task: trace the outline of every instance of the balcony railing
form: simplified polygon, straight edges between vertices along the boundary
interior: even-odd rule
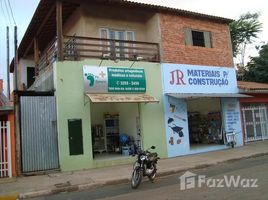
[[[138,58],[141,60],[153,62],[159,62],[159,45],[156,43],[151,43],[134,41],[122,40],[116,40],[97,38],[86,37],[70,36],[64,36],[64,59],[69,60],[79,60],[87,58],[104,58],[114,60],[135,60]]]
[[[115,40],[98,38],[75,36],[63,36],[63,60],[81,60],[89,58],[104,59],[117,61],[118,60],[126,60],[135,61],[139,60],[151,62],[160,62],[159,45],[156,43],[152,43],[136,41],[120,40]],[[37,74],[41,71],[52,65],[52,64],[57,58],[57,44],[55,40],[48,47],[44,52],[39,61],[38,67]]]

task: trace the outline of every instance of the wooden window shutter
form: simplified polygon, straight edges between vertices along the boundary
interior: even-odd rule
[[[212,48],[211,41],[211,33],[206,31],[204,31],[204,35],[205,47],[210,48]]]
[[[108,30],[104,28],[101,28],[100,30],[100,34],[101,38],[108,39]]]
[[[193,45],[192,36],[192,30],[189,28],[184,28],[184,32],[185,44],[187,45],[191,45],[192,46]]]

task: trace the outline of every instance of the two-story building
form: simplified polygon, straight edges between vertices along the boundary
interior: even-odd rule
[[[238,97],[242,97],[238,90],[235,71],[233,64],[232,49],[230,35],[229,24],[231,20],[212,16],[206,17],[169,13],[161,13],[160,18],[162,62],[161,66],[162,68],[165,119],[166,137],[166,141],[168,152],[168,157],[204,152],[211,150],[224,149],[227,143],[225,133],[235,131],[237,134],[237,145],[243,145],[240,110]]]
[[[215,144],[224,147],[223,131],[225,124],[231,130],[240,125],[240,116],[236,109],[238,93],[234,74],[229,29],[228,24],[232,21],[224,18],[175,9],[122,0],[114,1],[102,0],[80,1],[67,0],[61,1],[41,0],[18,49],[18,65],[13,65],[13,69],[17,76],[17,102],[20,108],[20,130],[16,133],[19,137],[17,142],[21,147],[19,164],[23,173],[53,169],[70,170],[84,169],[130,162],[134,159],[125,155],[136,152],[136,148],[155,145],[159,154],[162,158],[195,153],[192,146],[212,146],[201,151],[215,150]],[[197,124],[202,118],[202,122],[209,118],[212,126],[203,123]],[[243,144],[239,137],[239,145]],[[198,132],[203,127],[202,133]]]

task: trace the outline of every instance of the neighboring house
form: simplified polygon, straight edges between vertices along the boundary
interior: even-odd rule
[[[251,96],[251,98],[240,98],[241,109],[243,121],[243,129],[245,142],[249,142],[254,141],[268,139],[268,84],[252,82],[238,81],[238,87],[241,93],[246,94]]]
[[[223,129],[234,130],[233,123],[239,128],[240,120],[236,115],[232,122],[223,122],[230,114],[227,106],[237,106],[239,96],[233,66],[230,37],[228,25],[232,20],[223,18],[176,9],[122,0],[113,1],[103,0],[84,1],[80,3],[70,0],[63,1],[41,0],[18,49],[17,86],[17,102],[20,108],[20,116],[21,130],[16,133],[21,140],[17,141],[21,148],[21,157],[17,162],[21,167],[22,173],[59,169],[66,171],[133,162],[133,159],[126,156],[126,151],[135,152],[137,146],[148,147],[155,144],[161,157],[169,157],[218,149],[225,148]],[[190,91],[191,87],[185,90],[178,87],[188,83],[198,91],[194,96]],[[204,77],[216,87],[201,88]],[[168,83],[177,87],[170,92]],[[208,118],[212,125],[204,124]],[[195,123],[202,118],[202,124]],[[120,136],[128,135],[127,139]],[[188,126],[194,127],[188,131]],[[14,71],[13,64],[10,71]],[[197,133],[201,128],[203,132]],[[199,87],[194,87],[200,82]],[[181,127],[181,122],[185,128]]]
[[[15,161],[15,144],[14,125],[14,108],[12,104],[4,94],[3,91],[3,81],[4,80],[0,79],[0,178],[2,178],[16,176]]]

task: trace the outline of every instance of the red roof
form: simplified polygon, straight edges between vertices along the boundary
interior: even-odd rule
[[[268,84],[264,83],[250,82],[241,81],[237,81],[238,87],[240,89],[249,91],[264,90],[268,90]]]

